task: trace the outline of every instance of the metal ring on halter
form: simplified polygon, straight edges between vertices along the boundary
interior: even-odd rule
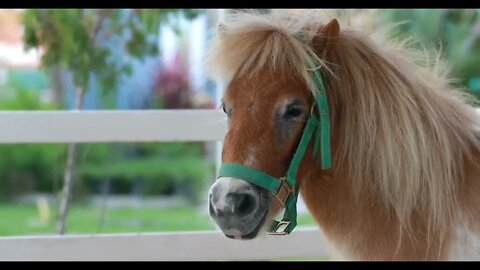
[[[286,231],[287,227],[289,226],[291,222],[289,221],[278,221],[274,228],[272,228],[272,231],[267,233],[270,235],[284,235],[288,234]],[[282,230],[279,229],[283,228],[282,229]]]

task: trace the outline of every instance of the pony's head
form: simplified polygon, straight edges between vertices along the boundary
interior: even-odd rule
[[[308,29],[301,23],[296,27],[289,24],[294,22],[276,17],[276,22],[267,16],[258,16],[250,14],[240,14],[218,28],[218,34],[210,50],[209,59],[209,66],[213,74],[229,82],[222,101],[223,109],[228,119],[228,132],[225,138],[222,155],[222,162],[240,164],[279,179],[285,176],[298,145],[309,114],[316,113],[314,105],[316,87],[312,81],[311,76],[314,70],[308,68],[306,62],[317,63],[320,69],[328,57],[329,50],[334,46],[339,35],[339,23],[334,19],[325,24],[310,24]],[[280,210],[282,203],[267,190],[242,179],[231,177],[219,177],[209,191],[209,213],[226,236],[231,238],[250,239],[269,228],[272,219]],[[308,149],[306,155],[310,155],[312,149]]]

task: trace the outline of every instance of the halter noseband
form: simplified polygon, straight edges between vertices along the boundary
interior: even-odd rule
[[[314,102],[309,116],[303,129],[303,133],[294,155],[289,165],[286,175],[278,179],[258,170],[235,163],[223,163],[220,168],[218,178],[223,177],[233,177],[261,187],[271,192],[285,210],[281,221],[274,220],[269,233],[276,235],[283,235],[291,233],[297,224],[297,211],[296,207],[299,191],[299,186],[295,191],[295,183],[299,167],[310,141],[314,138],[313,149],[313,157],[314,159],[319,151],[321,156],[321,169],[329,169],[331,165],[330,140],[330,124],[328,102],[326,94],[326,90],[319,70],[314,70],[312,78],[319,93],[314,98]],[[316,105],[319,116],[314,116],[314,109]]]

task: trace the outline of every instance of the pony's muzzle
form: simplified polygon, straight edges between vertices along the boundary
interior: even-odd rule
[[[221,177],[212,186],[209,192],[209,211],[210,215],[227,237],[249,239],[256,236],[264,220],[264,216],[268,209],[267,198],[259,188],[247,182],[229,177]]]

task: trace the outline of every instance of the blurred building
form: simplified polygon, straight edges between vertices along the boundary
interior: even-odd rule
[[[27,52],[24,51],[22,39],[23,30],[21,24],[21,16],[22,10],[12,9],[8,10],[4,9],[0,11],[0,60],[4,66],[8,68],[23,69],[36,69],[39,65],[39,54],[37,50],[30,50]]]
[[[0,86],[5,86],[8,84],[14,84],[19,87],[32,90],[41,91],[47,94],[48,82],[46,76],[39,70],[40,54],[38,50],[33,50],[25,51],[23,45],[22,39],[23,29],[21,25],[21,18],[22,10],[14,9],[2,9],[0,12]],[[48,95],[42,95],[45,97]]]

